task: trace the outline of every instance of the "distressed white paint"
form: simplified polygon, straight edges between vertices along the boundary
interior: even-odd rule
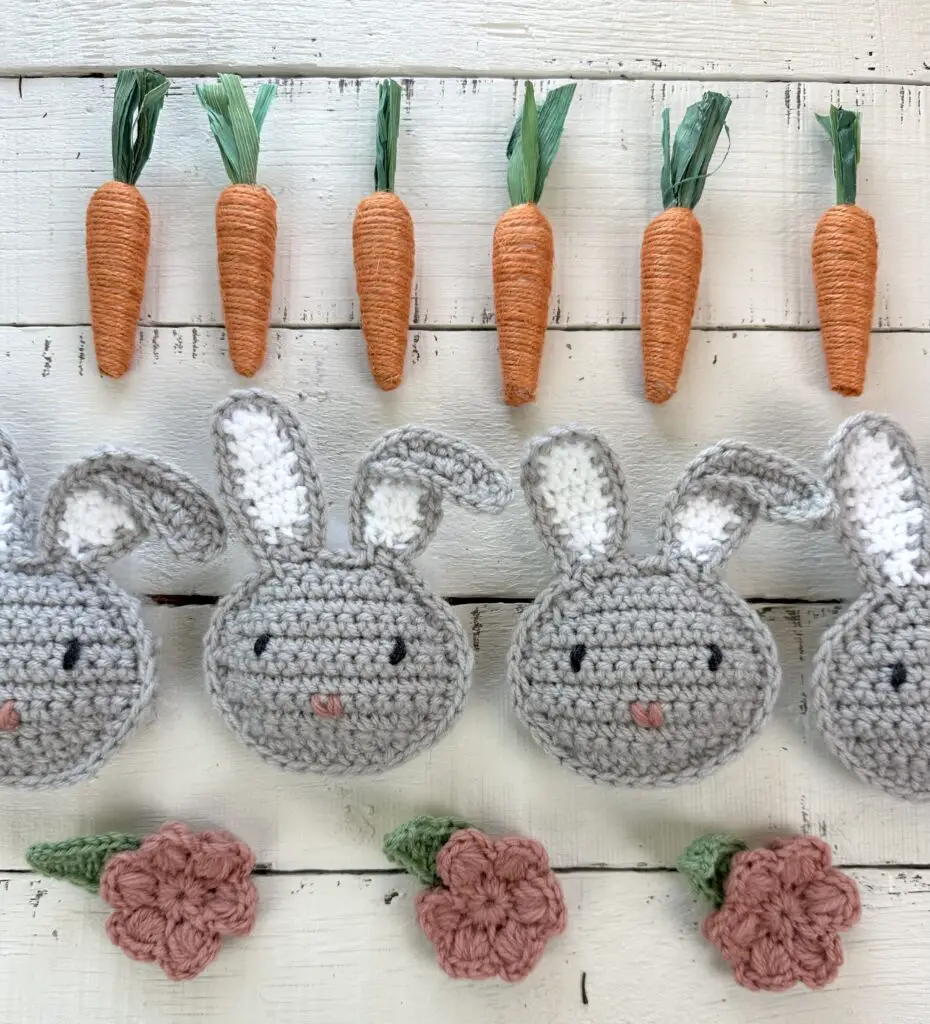
[[[695,324],[808,327],[818,323],[810,270],[811,235],[818,217],[835,199],[829,141],[813,116],[836,101],[860,107],[864,118],[858,200],[876,217],[880,250],[875,323],[882,328],[928,328],[925,269],[930,261],[930,193],[924,186],[930,87],[735,82],[718,85],[732,95],[730,155],[708,183],[697,212],[703,225],[705,256]],[[555,231],[556,263],[550,316],[563,326],[639,323],[639,253],[643,229],[660,210],[661,109],[669,104],[675,121],[708,83],[692,81],[642,82],[580,81],[541,204]],[[113,79],[23,79],[21,100],[16,79],[0,80],[0,181],[5,199],[0,237],[0,323],[69,324],[89,322],[84,249],[84,218],[90,194],[111,174],[110,131]],[[428,325],[481,325],[493,321],[490,248],[494,224],[507,205],[506,146],[521,94],[519,81],[415,78],[405,87],[396,186],[415,219],[418,270],[411,319]],[[259,175],[278,199],[278,258],[272,314],[273,322],[295,327],[358,321],[350,232],[356,203],[372,189],[377,98],[376,80],[284,79],[263,127]],[[216,267],[214,207],[226,176],[191,79],[177,79],[167,97],[151,158],[139,182],[152,213],[152,244],[143,317],[149,323],[206,324],[222,322]],[[748,0],[727,0],[726,9],[745,6]]]
[[[822,632],[836,619],[836,605],[777,606],[760,609],[777,637],[785,680],[771,724],[741,758],[700,784],[670,790],[640,791],[598,786],[558,765],[538,748],[513,714],[505,680],[507,652],[520,606],[495,604],[457,607],[457,614],[476,648],[473,684],[464,716],[436,748],[381,777],[327,778],[285,772],[266,763],[238,742],[213,709],[202,682],[201,645],[211,608],[147,608],[146,619],[162,641],[159,684],[152,717],[135,732],[94,781],[59,791],[23,792],[0,789],[0,868],[25,868],[24,851],[31,842],[94,831],[156,828],[164,819],[177,817],[199,825],[220,824],[248,839],[260,861],[280,870],[373,870],[388,866],[380,850],[382,834],[417,813],[454,812],[492,831],[514,830],[542,838],[557,866],[669,867],[696,833],[717,829],[760,837],[772,832],[811,832],[831,842],[844,862],[870,865],[930,863],[927,807],[895,800],[859,782],[824,748],[808,711],[810,662]]]
[[[930,881],[915,870],[853,869],[865,907],[861,923],[842,937],[846,962],[835,985],[814,994],[800,986],[785,994],[759,994],[740,989],[714,948],[698,935],[699,922],[708,911],[689,896],[684,880],[675,873],[574,873],[560,876],[569,912],[566,934],[552,941],[538,969],[520,984],[451,981],[434,965],[432,948],[415,923],[413,902],[420,885],[404,874],[258,877],[259,911],[252,936],[226,942],[217,960],[196,980],[184,983],[169,982],[155,967],[132,962],[110,944],[103,930],[108,908],[97,897],[64,883],[31,875],[0,877],[0,970],[5,1018],[18,1024],[56,1024],[74,1019],[77,1006],[82,1020],[162,1024],[186,1022],[304,1024],[349,1024],[418,1020],[504,1024],[561,1024],[573,1020],[598,1024],[784,1024],[826,1024],[922,1024],[926,1019],[926,978],[930,969],[930,931],[927,927]],[[588,1004],[582,1004],[582,973]]]

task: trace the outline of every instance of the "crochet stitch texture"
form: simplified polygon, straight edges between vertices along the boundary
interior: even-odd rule
[[[325,505],[306,434],[291,409],[257,390],[234,393],[214,414],[214,440],[221,487],[228,512],[260,567],[219,603],[206,641],[205,668],[208,689],[230,728],[265,759],[289,770],[343,774],[380,772],[406,761],[439,739],[464,708],[473,656],[463,629],[451,608],[429,590],[408,561],[425,548],[440,524],[444,496],[476,512],[498,513],[513,497],[507,477],[473,447],[425,428],[407,427],[389,432],[372,447],[359,468],[350,507],[349,552],[324,549]]]
[[[508,673],[515,709],[538,743],[556,759],[596,782],[637,786],[668,786],[701,779],[737,756],[764,725],[772,710],[781,675],[773,638],[756,613],[719,578],[721,568],[759,516],[778,522],[820,526],[833,516],[832,503],[821,481],[782,455],[733,442],[718,443],[691,464],[668,499],[659,528],[659,555],[636,559],[624,551],[628,527],[625,482],[614,452],[595,432],[560,427],[532,444],[523,465],[522,483],[531,514],[558,570],[555,579],[521,616],[510,648]]]
[[[222,550],[225,538],[221,517],[213,501],[188,477],[158,460],[109,449],[72,465],[52,485],[35,530],[29,516],[27,480],[10,439],[0,432],[0,783],[20,787],[63,786],[91,777],[126,737],[150,701],[155,687],[155,642],[142,623],[139,602],[116,586],[102,570],[106,563],[124,555],[153,533],[175,553],[207,560]]]

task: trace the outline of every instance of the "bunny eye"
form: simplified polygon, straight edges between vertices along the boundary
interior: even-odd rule
[[[73,638],[68,644],[64,653],[62,660],[62,666],[64,670],[69,671],[73,669],[78,662],[81,650],[81,646],[80,642],[77,638]]]
[[[399,636],[395,638],[393,647],[389,657],[389,663],[392,665],[397,665],[406,657],[407,651],[406,645],[403,639]]]
[[[893,688],[897,690],[907,682],[907,673],[905,665],[899,661],[892,668],[891,677],[890,681]]]
[[[582,642],[573,646],[570,652],[570,662],[573,672],[577,673],[581,670],[582,663],[586,654],[586,647]]]
[[[707,664],[710,671],[715,673],[723,662],[723,653],[719,646],[715,643],[711,643],[706,646],[710,653]]]
[[[255,641],[253,649],[256,656],[261,656],[266,649],[271,639],[271,634],[266,632],[260,635]]]

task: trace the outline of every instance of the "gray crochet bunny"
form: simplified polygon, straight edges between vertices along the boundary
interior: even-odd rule
[[[509,677],[515,709],[536,740],[550,755],[594,781],[644,787],[674,785],[703,778],[735,757],[763,727],[773,706],[781,675],[773,638],[756,613],[718,577],[723,566],[758,518],[812,525],[829,521],[833,508],[825,488],[817,478],[781,455],[728,441],[707,450],[688,468],[667,501],[658,534],[658,556],[636,558],[624,551],[628,527],[624,477],[613,452],[597,434],[579,429],[557,429],[533,443],[523,465],[523,487],[535,523],[556,564],[558,575],[521,617],[509,653]]]
[[[828,449],[826,475],[838,501],[840,538],[866,590],[826,633],[816,657],[812,683],[818,726],[835,755],[860,778],[906,800],[930,799],[930,497],[912,440],[898,424],[884,416],[863,412],[844,423]]]
[[[123,591],[103,572],[103,566],[133,549],[150,533],[163,540],[174,553],[207,560],[222,550],[225,538],[221,516],[214,502],[190,478],[160,461],[115,450],[105,450],[71,466],[52,484],[35,531],[29,514],[27,480],[10,439],[0,431],[0,783],[13,786],[42,787],[66,785],[92,776],[125,738],[152,697],[155,684],[155,642],[142,623],[139,601]]]
[[[207,640],[204,662],[208,688],[230,728],[268,761],[291,770],[343,774],[380,772],[402,763],[437,741],[463,710],[472,666],[471,646],[451,607],[430,591],[409,562],[426,547],[440,524],[443,496],[475,511],[497,513],[513,498],[508,479],[475,448],[424,428],[406,427],[389,432],[372,447],[358,469],[350,511],[348,552],[325,549],[325,505],[306,434],[291,410],[267,394],[247,390],[233,394],[214,414],[214,440],[222,492],[230,515],[260,567],[219,603]]]

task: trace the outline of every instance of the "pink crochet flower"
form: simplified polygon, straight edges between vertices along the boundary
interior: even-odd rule
[[[256,860],[250,848],[227,832],[211,831],[195,834],[182,823],[167,823],[157,833],[146,837],[138,850],[119,853],[106,862],[100,885],[101,896],[115,909],[105,924],[110,940],[136,961],[155,962],[175,981],[196,977],[218,954],[222,936],[244,936],[251,931],[256,913],[257,893],[250,876]]]
[[[453,978],[483,979],[498,976],[506,981],[519,981],[527,975],[542,956],[547,941],[565,929],[566,911],[561,886],[549,866],[545,849],[536,840],[520,838],[493,839],[472,828],[456,831],[437,855],[436,870],[444,885],[424,892],[417,897],[417,915],[421,926],[436,948],[440,966]]]
[[[844,959],[839,933],[859,921],[860,900],[855,881],[832,866],[831,849],[818,838],[805,836],[788,839],[775,839],[768,847],[734,854],[724,885],[724,904],[704,921],[704,934],[732,965],[738,983],[752,990],[783,991],[800,981],[814,990],[834,980]]]

